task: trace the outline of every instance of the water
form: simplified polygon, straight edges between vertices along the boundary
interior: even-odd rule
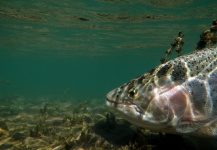
[[[213,7],[216,3],[215,1],[209,1],[209,3],[201,1],[177,1],[177,5],[172,1],[165,2],[149,1],[106,1],[101,0],[95,1],[26,1],[1,1],[0,18],[1,25],[0,46],[1,50],[0,61],[1,79],[10,81],[11,85],[3,84],[0,85],[2,95],[11,93],[21,95],[36,96],[61,94],[68,89],[72,97],[77,98],[104,98],[107,91],[121,84],[126,81],[147,71],[159,64],[159,60],[164,54],[165,50],[169,48],[170,44],[179,31],[183,31],[185,35],[185,40],[184,53],[191,51],[195,46],[199,38],[201,31],[208,28],[212,20],[216,17],[216,13]]]
[[[108,91],[145,72],[160,64],[160,58],[164,56],[165,52],[170,46],[179,31],[181,31],[185,34],[184,41],[183,54],[191,52],[195,48],[201,32],[210,27],[212,20],[216,18],[216,0],[205,1],[199,0],[170,0],[166,1],[148,0],[144,1],[140,0],[135,1],[125,0],[91,0],[87,1],[81,0],[64,0],[60,1],[56,0],[23,0],[15,1],[11,0],[3,1],[0,1],[0,97],[11,95],[16,95],[20,97],[26,97],[30,99],[35,99],[48,96],[57,98],[65,96],[72,100],[81,100],[90,101],[93,99],[97,99],[103,102]]]

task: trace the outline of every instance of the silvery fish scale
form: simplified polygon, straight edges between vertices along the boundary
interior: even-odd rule
[[[198,136],[213,136],[217,135],[217,47],[208,48],[186,55],[177,58],[160,65],[154,69],[113,90],[107,94],[107,105],[115,109],[127,120],[134,124],[154,131],[177,134],[190,134]]]

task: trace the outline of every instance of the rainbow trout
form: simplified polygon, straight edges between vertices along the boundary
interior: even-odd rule
[[[213,136],[217,135],[217,47],[213,47],[211,48],[205,48],[202,50],[178,57],[158,66],[154,69],[136,78],[113,90],[107,94],[107,99],[106,104],[119,112],[125,119],[134,124],[153,131],[177,134],[189,134],[199,136]]]

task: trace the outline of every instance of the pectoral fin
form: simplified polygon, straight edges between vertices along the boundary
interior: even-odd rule
[[[199,122],[180,122],[177,127],[176,130],[177,132],[182,133],[190,133],[195,131],[204,125],[203,123]]]
[[[216,116],[205,120],[197,121],[180,121],[177,125],[176,131],[180,133],[190,133],[195,131],[202,127],[211,125],[213,123],[217,121],[217,117]]]

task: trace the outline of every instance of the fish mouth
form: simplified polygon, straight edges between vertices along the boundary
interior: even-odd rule
[[[124,106],[137,105],[135,104],[131,101],[127,100],[123,100],[119,99],[118,100],[114,99],[113,95],[114,91],[112,91],[108,93],[106,97],[106,103],[108,106],[112,106],[111,105],[115,107],[116,108],[118,106],[122,106],[123,105]]]
[[[135,124],[142,127],[144,126],[143,113],[142,115],[141,111],[137,105],[132,103],[125,103],[112,100],[111,100],[107,98],[106,100],[106,104],[109,108],[110,107],[116,111],[126,120],[132,123],[133,124]]]
[[[139,105],[132,102],[124,102],[124,100],[120,100],[118,101],[108,96],[107,98],[106,96],[106,105],[111,108],[118,112],[124,119],[138,126],[146,128],[150,128],[157,131],[159,130],[160,132],[161,128],[167,127],[166,126],[165,121],[161,122],[157,120],[152,120],[153,118],[152,114],[150,112],[146,112],[146,110],[145,110],[139,106]]]
[[[131,101],[128,100],[114,99],[114,94],[113,96],[114,91],[112,91],[108,93],[106,97],[106,104],[107,106],[112,108],[116,111],[117,111],[122,114],[124,114],[125,117],[123,118],[127,118],[127,121],[129,117],[141,116],[139,115],[141,115],[141,111],[140,107],[136,105],[136,104]]]
[[[125,111],[127,110],[131,112],[132,112],[132,111],[138,115],[138,113],[141,114],[141,110],[136,104],[132,103],[128,103],[120,102],[112,100],[111,100],[107,98],[106,100],[106,104],[108,107],[112,107],[113,109],[118,110],[121,112],[125,112],[125,114],[129,114]]]
[[[111,100],[108,98],[106,98],[106,104],[110,106],[111,105],[115,106],[116,107],[121,105],[125,106],[129,106],[133,105],[137,106],[137,105],[131,102],[127,102],[119,101]]]
[[[120,104],[121,103],[113,100],[108,99],[110,98],[106,98],[106,101],[112,103],[116,104]]]
[[[124,106],[124,103],[113,100],[111,100],[107,98],[106,101],[106,105],[110,107],[116,108],[122,106]]]
[[[110,107],[116,111],[126,120],[138,126],[151,129],[157,131],[161,131],[161,129],[166,127],[167,125],[164,120],[163,122],[152,120],[152,115],[151,113],[147,113],[139,106],[133,103],[127,103],[119,102],[112,100],[111,100],[107,98],[106,100],[106,104],[109,108]]]

